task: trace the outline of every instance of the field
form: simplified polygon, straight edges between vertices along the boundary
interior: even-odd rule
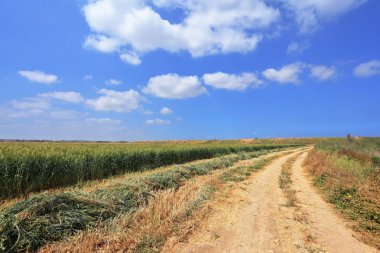
[[[35,250],[48,243],[60,240],[114,218],[122,214],[127,214],[146,204],[153,193],[167,189],[177,189],[184,181],[197,176],[211,173],[214,170],[230,167],[237,161],[250,159],[286,148],[292,148],[301,146],[308,141],[287,140],[283,141],[212,141],[133,143],[99,143],[0,143],[1,156],[0,163],[1,198],[4,202],[0,215],[0,249],[8,251]],[[165,169],[156,171],[154,168],[173,164]],[[181,164],[200,159],[193,165]],[[49,190],[48,192],[37,194],[40,190]],[[114,179],[104,180],[117,175]],[[12,200],[15,196],[19,199]]]
[[[102,179],[128,172],[135,172],[155,168],[166,165],[182,163],[200,159],[205,159],[237,152],[263,150],[283,147],[284,144],[275,144],[263,141],[254,144],[250,143],[242,143],[238,141],[214,141],[202,142],[192,142],[125,143],[117,144],[104,143],[100,144],[88,143],[51,143],[47,142],[37,143],[0,143],[0,200],[30,194],[28,193],[59,187],[74,185],[78,183],[96,179]]]
[[[129,143],[0,142],[1,158],[0,176],[2,199],[0,206],[0,252],[135,252],[139,253],[168,252],[200,252],[206,248],[213,252],[247,252],[261,252],[267,248],[275,252],[334,252],[338,243],[343,252],[375,252],[380,249],[380,188],[379,165],[380,138],[323,138],[319,139],[290,139],[155,142]]]

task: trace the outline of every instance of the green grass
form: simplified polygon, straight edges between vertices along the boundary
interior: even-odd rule
[[[117,143],[53,143],[49,142],[35,143],[30,142],[14,143],[0,142],[0,201],[3,200],[49,189],[74,185],[89,180],[102,179],[128,172],[140,171],[173,164],[183,163],[195,160],[211,158],[223,155],[239,152],[249,152],[261,150],[269,150],[286,146],[300,145],[295,143],[273,144],[264,141],[257,144],[247,143],[241,143],[237,141],[212,141],[200,142],[195,142]]]

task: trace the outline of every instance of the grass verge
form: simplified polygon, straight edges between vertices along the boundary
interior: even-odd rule
[[[327,149],[320,148],[316,151],[311,151],[306,159],[305,164],[314,179],[314,184],[322,190],[322,192],[330,203],[334,204],[337,209],[342,213],[344,217],[351,221],[353,228],[359,235],[361,240],[380,249],[380,170],[376,168],[370,159],[362,158],[367,156],[350,155],[354,150],[341,152],[342,148],[333,152]]]

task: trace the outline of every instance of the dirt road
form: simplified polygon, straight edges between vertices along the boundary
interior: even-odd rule
[[[248,179],[222,194],[211,203],[211,210],[209,214],[187,238],[185,242],[167,243],[161,252],[198,253],[222,253],[285,252],[378,252],[354,238],[352,233],[341,219],[336,215],[334,210],[318,194],[310,183],[302,169],[301,165],[306,155],[305,151],[297,151],[291,154],[278,158],[263,170],[255,174]],[[279,185],[279,179],[284,164],[290,157],[298,156],[291,168],[293,182],[292,186],[296,192],[297,204],[292,206],[288,205],[287,197]]]

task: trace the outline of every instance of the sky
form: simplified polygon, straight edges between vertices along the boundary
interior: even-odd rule
[[[364,136],[380,136],[380,0],[207,0],[21,0],[0,0],[0,139],[91,140],[124,141],[151,140],[206,139],[344,136],[348,134]]]

